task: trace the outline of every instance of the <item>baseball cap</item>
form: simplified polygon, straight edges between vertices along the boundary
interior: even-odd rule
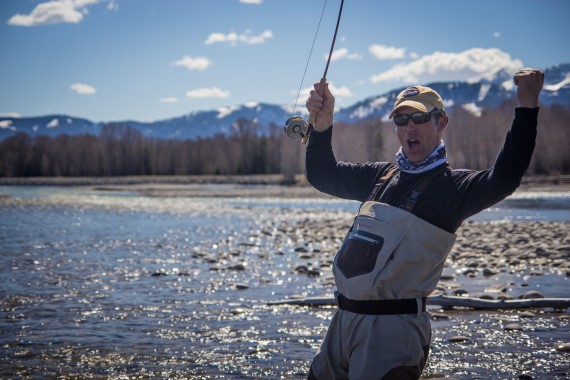
[[[393,109],[389,116],[390,119],[396,114],[398,110],[404,107],[411,107],[421,112],[430,112],[435,108],[444,110],[444,105],[441,96],[434,90],[428,87],[416,85],[407,88],[398,95]]]

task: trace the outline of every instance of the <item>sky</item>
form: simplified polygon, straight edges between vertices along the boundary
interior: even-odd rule
[[[323,76],[341,0],[0,0],[0,84],[0,117],[30,117],[59,114],[85,118],[95,122],[130,120],[152,121],[178,117],[192,112],[228,108],[256,102],[293,106],[301,89],[297,110],[302,109],[311,86]],[[501,68],[513,73],[521,67],[543,68],[570,62],[569,0],[440,0],[345,0],[337,38],[327,77],[339,108],[347,107],[368,97],[409,85],[451,80],[472,81],[490,77]]]

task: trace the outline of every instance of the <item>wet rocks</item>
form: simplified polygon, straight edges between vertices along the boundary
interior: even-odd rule
[[[560,352],[569,353],[570,353],[570,343],[565,343],[567,344],[562,344],[556,347],[556,351]]]
[[[448,338],[448,342],[453,343],[457,343],[470,341],[470,338],[461,335],[458,335]]]
[[[545,298],[545,297],[540,291],[532,290],[531,291],[527,291],[522,297],[524,299],[532,299]]]
[[[246,264],[242,263],[236,263],[228,266],[227,267],[228,270],[242,271],[246,269]]]
[[[519,317],[522,318],[532,318],[537,317],[535,316],[537,315],[532,312],[528,311],[524,311],[520,313],[519,312]]]
[[[503,328],[504,330],[511,331],[518,330],[522,330],[522,325],[521,325],[518,323],[507,323]]]
[[[469,293],[466,289],[462,288],[457,288],[459,289],[455,289],[452,291],[452,295],[457,296],[465,296]]]

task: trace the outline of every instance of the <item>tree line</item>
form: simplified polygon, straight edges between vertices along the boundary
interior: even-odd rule
[[[211,137],[183,140],[148,137],[126,124],[110,124],[104,127],[98,135],[60,135],[56,137],[40,136],[34,137],[19,133],[0,142],[0,177],[60,176],[186,175],[198,175],[283,174],[289,181],[297,174],[304,173],[304,145],[286,136],[280,126],[272,125],[270,133],[260,134],[258,125],[253,121],[240,119],[233,123],[230,135],[218,134]],[[453,107],[449,112],[450,122],[444,136],[448,149],[448,159],[452,167],[459,168],[484,169],[492,165],[512,122],[514,104],[509,102],[491,110],[484,110],[477,116],[461,107]],[[392,122],[375,119],[368,119],[355,124],[336,123],[333,138],[333,147],[338,160],[359,162],[374,161],[393,161],[399,145]],[[532,175],[570,174],[570,150],[567,145],[570,140],[570,107],[554,105],[541,108],[539,115],[539,128],[536,148],[528,173]]]

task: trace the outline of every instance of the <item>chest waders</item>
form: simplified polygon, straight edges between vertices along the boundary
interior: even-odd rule
[[[455,241],[455,235],[441,229],[419,218],[411,213],[417,200],[431,179],[446,170],[445,166],[419,181],[399,208],[375,200],[393,177],[393,171],[381,179],[368,199],[361,206],[352,226],[335,258],[333,268],[337,290],[335,296],[339,309],[335,312],[324,340],[312,363],[309,378],[326,379],[380,379],[403,368],[407,378],[419,378],[424,367],[431,338],[430,314],[425,311],[425,299],[437,286],[447,256]]]

